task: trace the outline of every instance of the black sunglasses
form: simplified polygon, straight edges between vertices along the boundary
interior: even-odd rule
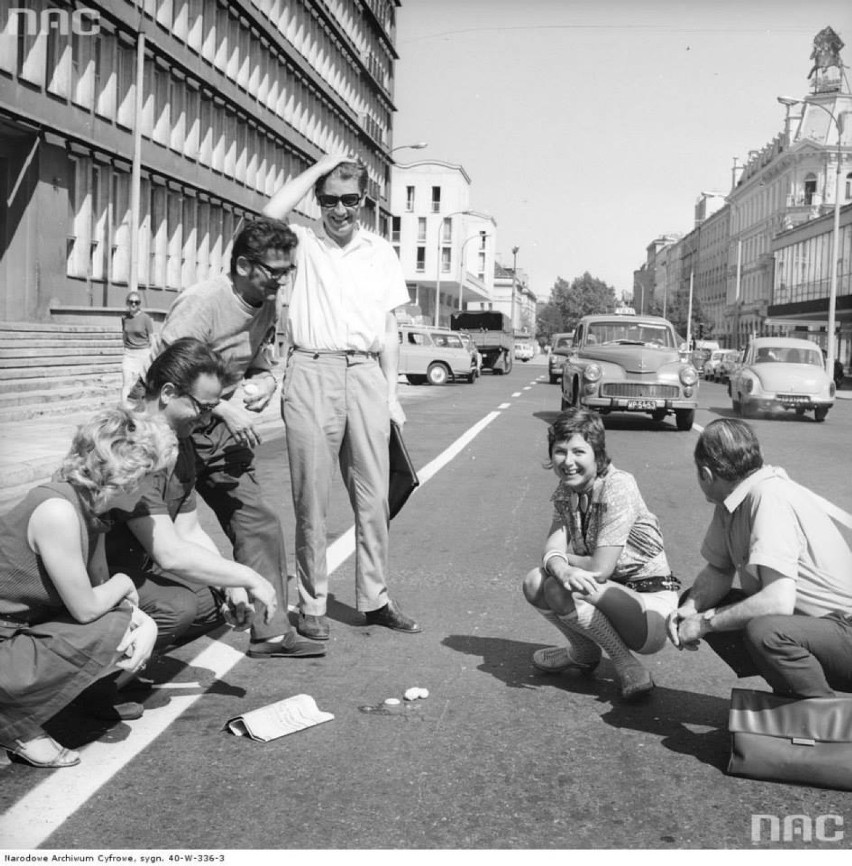
[[[295,269],[295,265],[289,265],[282,268],[273,269],[263,262],[255,259],[249,260],[256,266],[262,269],[267,275],[270,280],[279,281],[289,276],[290,273]]]
[[[317,199],[321,207],[326,208],[335,208],[340,201],[345,207],[354,207],[358,206],[362,198],[361,194],[352,193],[339,196],[323,194],[317,195]]]
[[[139,300],[131,300],[126,303],[131,306],[139,306],[141,305],[141,301]]]
[[[219,399],[207,403],[200,401],[190,393],[187,392],[181,396],[187,397],[193,404],[199,414],[203,414],[211,412],[219,405],[220,401]]]

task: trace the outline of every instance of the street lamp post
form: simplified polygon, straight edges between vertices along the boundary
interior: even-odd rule
[[[836,357],[835,337],[836,321],[836,307],[840,229],[842,153],[842,141],[844,118],[852,112],[840,112],[837,116],[828,108],[817,102],[808,102],[807,104],[820,108],[829,115],[837,131],[836,169],[832,242],[830,287],[828,311],[826,367],[829,375],[833,375],[834,362]],[[790,97],[778,97],[777,101],[786,106],[789,114],[789,106],[796,104],[805,104],[804,100],[797,100]]]
[[[512,246],[513,262],[512,291],[510,309],[510,317],[513,341],[514,341],[515,327],[515,300],[517,281],[517,256],[519,249],[518,245],[513,247]]]
[[[465,260],[465,250],[466,246],[470,241],[478,239],[482,240],[491,236],[480,230],[476,235],[469,236],[461,245],[460,260],[459,292],[458,299],[458,310],[462,312],[463,306],[463,285],[465,270],[464,264]]]
[[[436,280],[434,320],[434,327],[440,326],[440,292],[441,280],[442,258],[442,238],[441,238],[444,221],[456,215],[467,215],[472,212],[468,210],[459,210],[446,215],[439,215],[437,243]],[[452,224],[450,224],[451,228],[451,238],[452,236]]]
[[[423,149],[428,146],[428,142],[419,142],[411,144],[395,146],[390,150],[390,154],[392,154],[396,151],[402,149]]]

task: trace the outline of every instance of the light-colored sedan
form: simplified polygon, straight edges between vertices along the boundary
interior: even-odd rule
[[[648,413],[655,422],[661,422],[670,414],[674,414],[678,431],[689,431],[692,427],[696,410],[699,379],[698,372],[692,364],[681,359],[678,338],[671,323],[661,317],[621,315],[584,316],[575,332],[570,353],[563,368],[562,387],[562,410],[572,406],[581,406],[606,414],[614,411]]]
[[[794,411],[798,416],[813,410],[815,421],[823,422],[835,400],[835,385],[830,375],[826,372],[821,347],[809,340],[796,338],[762,337],[753,340],[747,351],[742,365],[732,373],[727,386],[734,410],[742,415],[763,412]]]

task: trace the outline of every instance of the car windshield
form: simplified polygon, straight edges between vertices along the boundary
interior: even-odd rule
[[[818,348],[806,348],[768,345],[770,346],[762,346],[757,349],[754,361],[755,364],[779,362],[783,363],[802,364],[810,365],[822,368],[823,364],[821,354]]]
[[[556,344],[554,348],[557,349],[566,349],[570,347],[571,343],[571,338],[565,337],[557,340]]]
[[[675,348],[674,337],[670,328],[661,324],[626,322],[622,320],[595,322],[589,326],[586,341],[586,345],[617,344],[648,345],[658,347]]]

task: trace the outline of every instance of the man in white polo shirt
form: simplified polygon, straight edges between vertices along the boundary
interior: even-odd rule
[[[422,629],[389,598],[387,590],[389,441],[391,419],[401,425],[406,418],[397,398],[398,330],[393,310],[410,300],[398,258],[387,240],[360,227],[358,218],[367,182],[367,168],[351,156],[332,153],[278,190],[264,210],[264,215],[283,220],[312,189],[322,210],[322,228],[291,225],[299,240],[294,259],[296,265],[287,330],[290,354],[281,397],[296,518],[296,558],[300,597],[299,633],[315,640],[328,640],[329,627],[326,615],[328,581],[326,516],[335,458],[339,463],[356,519],[356,605],[370,625],[379,625],[410,634]]]

